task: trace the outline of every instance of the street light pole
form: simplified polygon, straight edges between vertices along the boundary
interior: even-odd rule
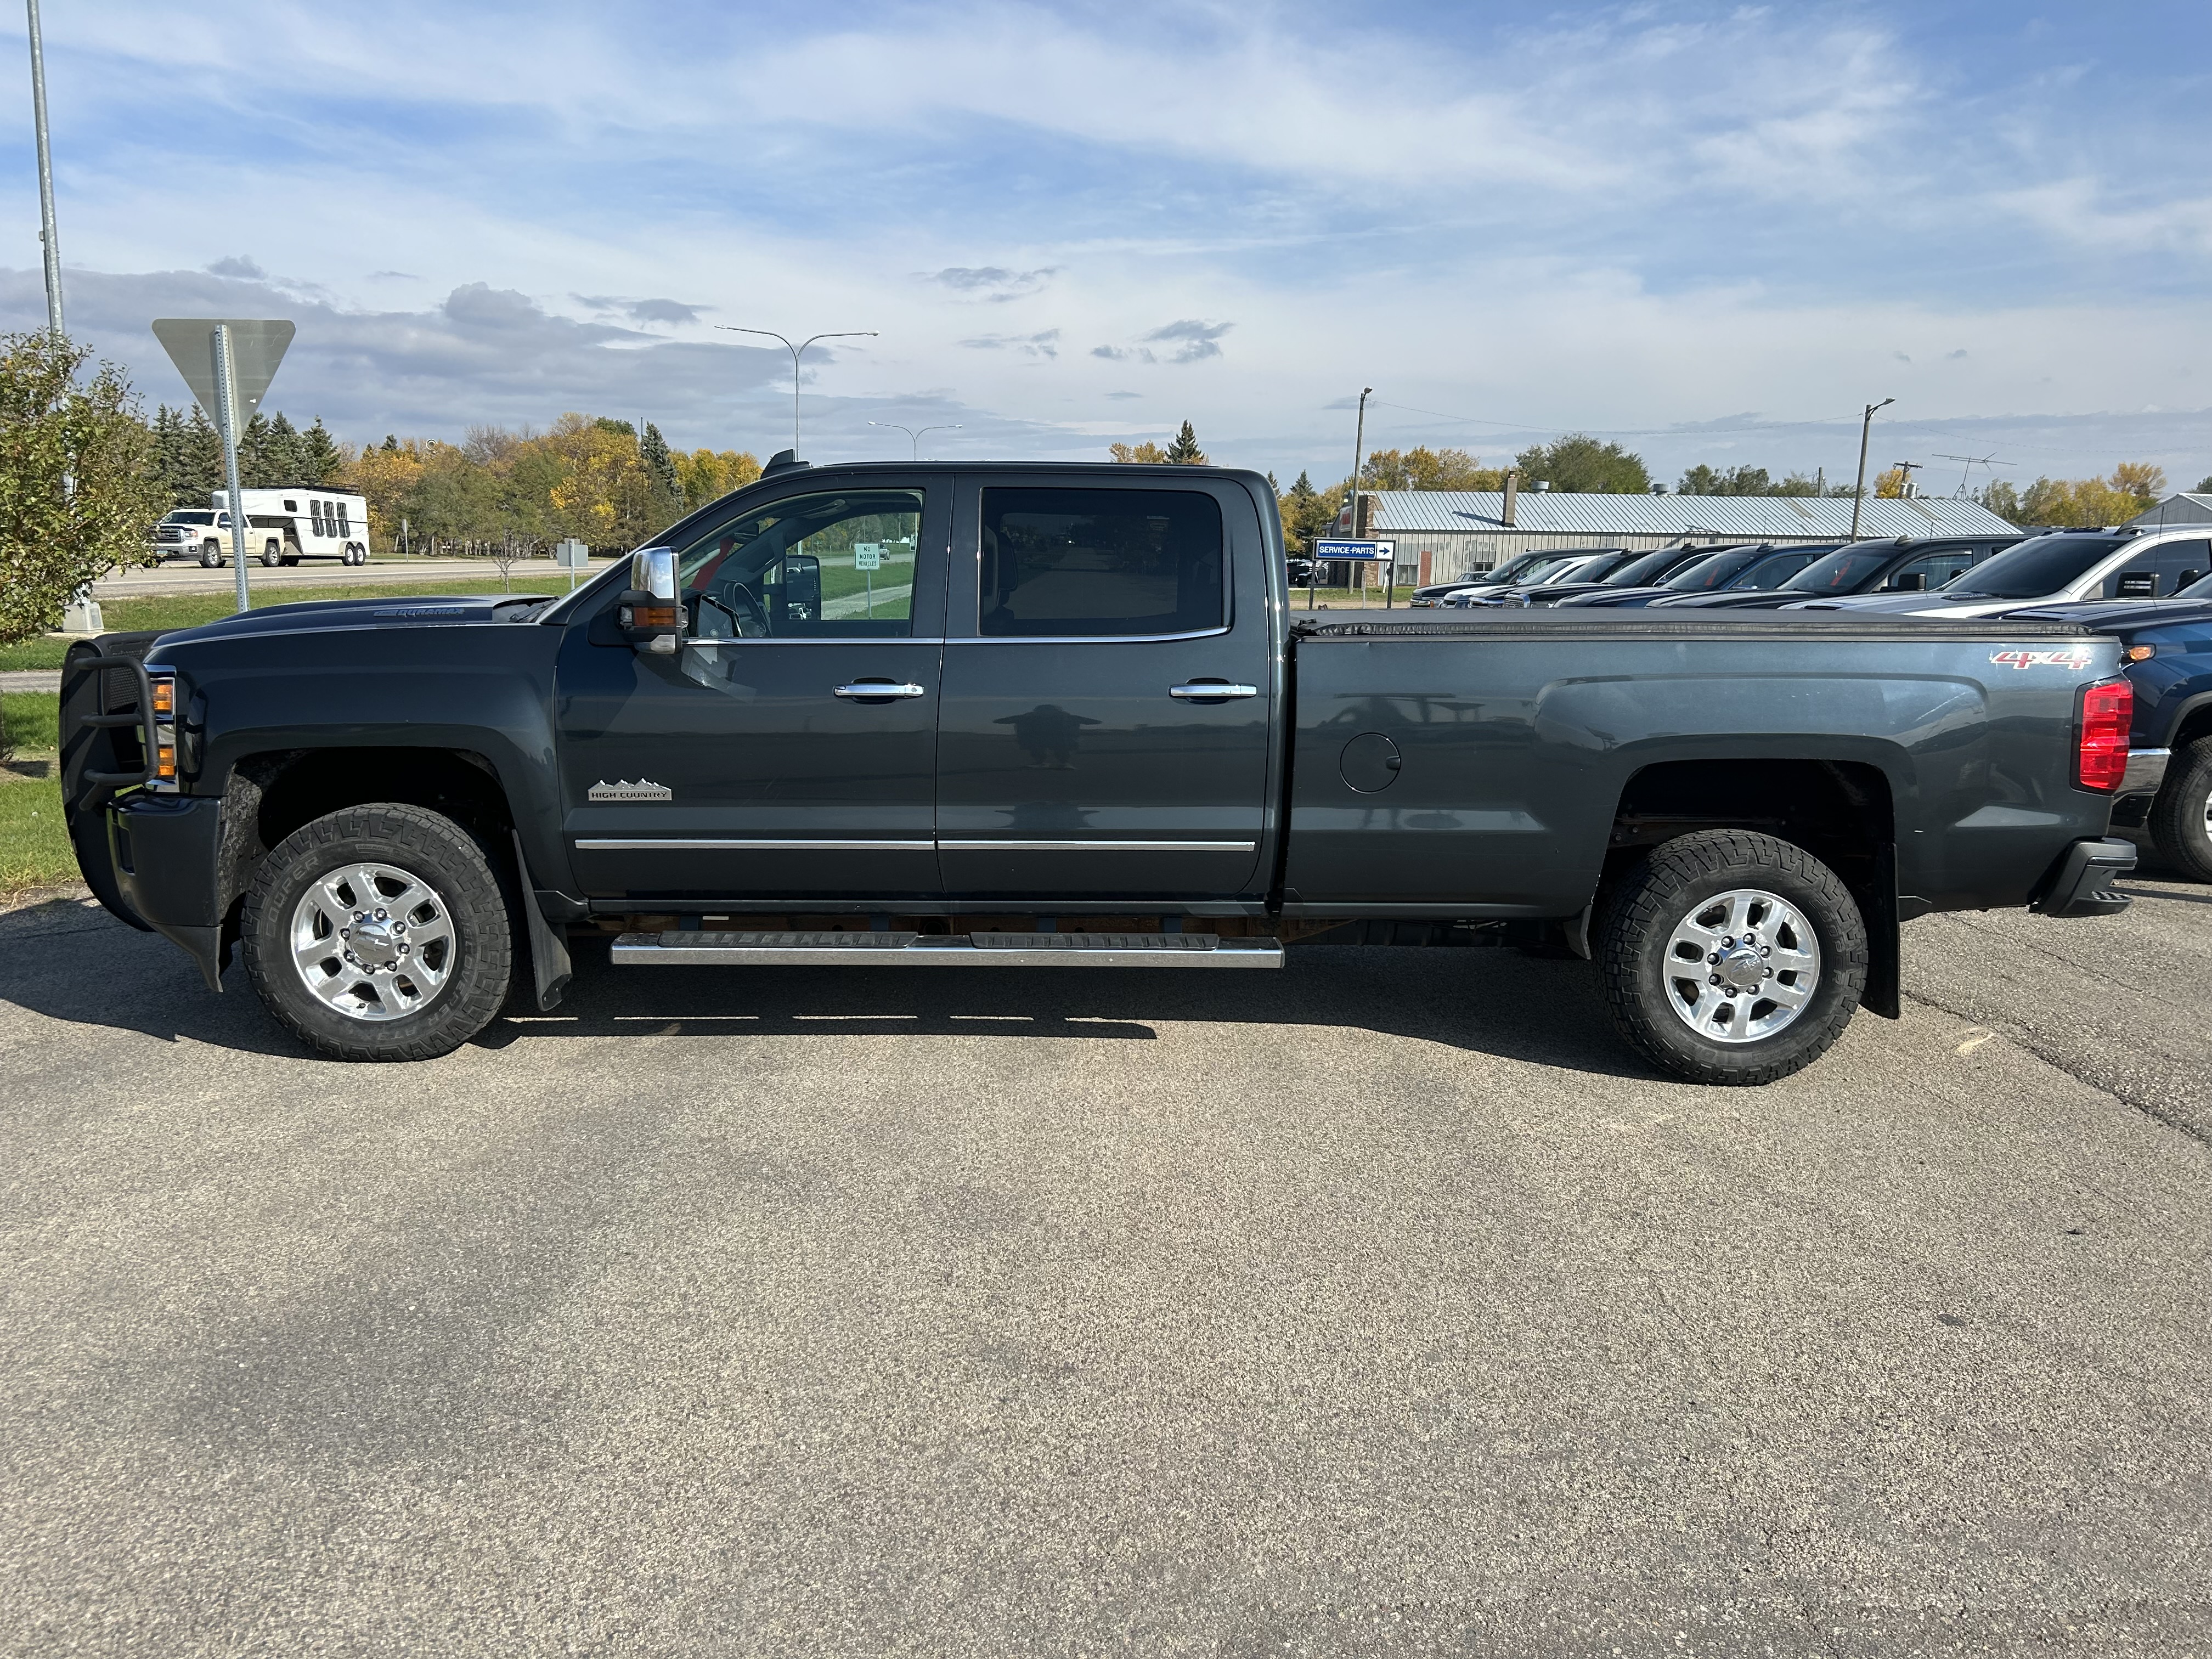
[[[1359,491],[1358,477],[1364,453],[1364,404],[1374,388],[1366,386],[1360,393],[1356,426],[1354,465],[1352,474],[1350,501],[1352,536],[1358,538],[1361,531],[1358,510]]]
[[[793,406],[793,458],[797,459],[799,440],[800,360],[804,350],[822,339],[842,337],[877,337],[877,331],[845,331],[819,334],[794,345],[788,338],[773,331],[718,325],[714,326],[727,331],[744,332],[778,339],[792,353],[794,373]]]
[[[916,428],[905,426],[899,423],[884,422],[870,420],[866,423],[873,427],[900,430],[908,434],[912,442],[913,453],[910,459],[918,460],[919,436],[938,430],[954,430],[962,429],[963,423],[943,424]]]
[[[1863,413],[1862,442],[1850,536],[1850,540],[1856,542],[1859,537],[1865,480],[1865,474],[1872,414],[1894,402],[1894,398],[1866,406]]]
[[[39,0],[26,0],[31,66],[37,166],[40,197],[42,248],[50,332],[58,338],[64,332],[62,287],[54,200]]]

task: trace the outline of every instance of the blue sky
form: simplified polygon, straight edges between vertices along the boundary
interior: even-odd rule
[[[290,315],[301,331],[270,402],[356,440],[548,421],[565,409],[656,419],[674,441],[766,451],[788,443],[788,357],[712,325],[879,331],[808,359],[805,451],[819,459],[895,453],[905,440],[866,421],[961,425],[927,441],[935,453],[1086,457],[1191,418],[1215,459],[1334,478],[1349,465],[1352,398],[1370,385],[1370,443],[1455,442],[1493,459],[1562,428],[1618,433],[1668,477],[1694,460],[1849,471],[1860,404],[1888,396],[1873,459],[1926,459],[1941,489],[1958,482],[1941,453],[1992,454],[2015,481],[2154,459],[2185,486],[2212,471],[2212,9],[2199,3],[1509,6],[906,5],[498,6],[46,0],[50,88],[71,326],[131,368],[149,399],[185,397],[144,326],[156,314]],[[0,325],[32,325],[41,314],[26,75],[0,140]]]

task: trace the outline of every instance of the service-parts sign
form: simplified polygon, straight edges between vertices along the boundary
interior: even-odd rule
[[[1993,653],[1990,659],[1992,665],[2024,670],[2034,666],[2053,666],[2078,671],[2088,669],[2094,659],[2094,653],[2089,647],[2078,646],[2049,650],[2009,649]]]

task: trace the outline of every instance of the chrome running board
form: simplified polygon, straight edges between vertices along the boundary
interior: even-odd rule
[[[702,929],[623,933],[611,945],[611,961],[617,965],[828,965],[960,967],[1052,967],[1278,968],[1283,965],[1284,950],[1273,937],[1225,938],[1209,933],[988,933],[933,936],[909,932],[711,932]]]

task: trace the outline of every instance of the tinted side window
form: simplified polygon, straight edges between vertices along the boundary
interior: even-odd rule
[[[2174,594],[2212,571],[2212,542],[2194,539],[2162,544],[2157,550],[2159,574],[2158,590],[2163,595]]]
[[[708,639],[909,637],[923,499],[919,491],[884,488],[788,497],[750,507],[678,550],[679,585],[692,609],[694,634]]]
[[[2153,550],[2146,550],[2139,556],[2126,561],[2119,569],[2106,577],[2103,584],[2102,597],[2108,599],[2144,599],[2155,597],[2158,592],[2157,568]]]
[[[988,489],[982,492],[980,633],[997,636],[1133,635],[1192,633],[1226,625],[1225,550],[1222,514],[1212,496],[1195,490]]]
[[[1970,550],[1948,550],[1929,553],[1909,562],[1884,581],[1884,590],[1896,590],[1900,585],[1898,578],[1910,574],[1921,576],[1923,590],[1931,591],[1942,587],[1974,562],[1974,555]]]

